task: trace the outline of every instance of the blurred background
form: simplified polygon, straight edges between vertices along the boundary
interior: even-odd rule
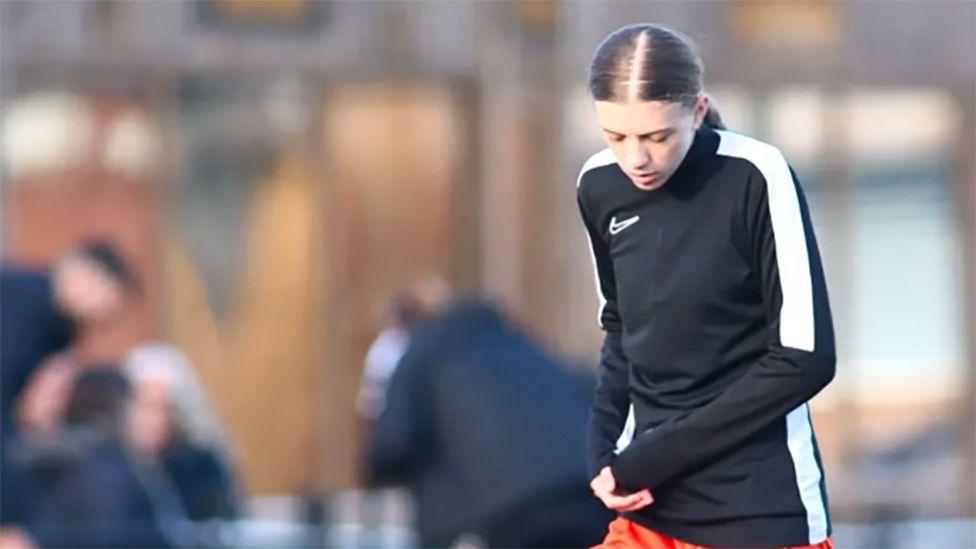
[[[142,281],[142,297],[119,321],[82,333],[64,353],[79,364],[129,363],[133,350],[162,341],[192,370],[220,423],[220,445],[238,506],[217,537],[221,544],[255,546],[408,546],[416,542],[409,499],[401,493],[368,491],[362,479],[364,423],[358,407],[368,348],[385,327],[389,302],[417,280],[435,274],[456,291],[491,297],[522,330],[581,378],[593,377],[601,336],[589,254],[575,204],[575,179],[584,160],[603,146],[585,86],[589,58],[604,35],[625,24],[654,21],[683,31],[699,44],[706,66],[706,84],[729,128],[772,142],[789,157],[808,196],[825,266],[837,333],[839,375],[811,405],[825,465],[838,547],[976,547],[976,193],[976,2],[360,2],[289,0],[104,1],[0,1],[0,112],[2,116],[2,253],[5,262],[46,269],[86,237],[106,238],[117,246]]]

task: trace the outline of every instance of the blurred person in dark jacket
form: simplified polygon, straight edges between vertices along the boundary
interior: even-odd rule
[[[566,547],[591,545],[599,541],[611,517],[590,495],[585,460],[585,426],[588,413],[588,393],[566,367],[517,330],[489,303],[472,299],[457,302],[418,328],[390,383],[385,407],[374,424],[367,447],[367,472],[372,484],[407,484],[414,492],[418,509],[418,528],[422,547],[447,546],[465,539],[500,547]]]
[[[90,241],[69,251],[48,272],[5,264],[0,269],[0,367],[0,473],[4,480],[0,488],[0,526],[22,525],[30,520],[32,490],[29,483],[7,459],[7,447],[16,435],[15,408],[18,398],[44,359],[67,348],[73,341],[80,328],[108,322],[122,311],[126,302],[138,289],[139,284],[132,270],[112,246],[104,241]]]
[[[204,389],[186,356],[174,346],[156,343],[144,345],[133,351],[125,361],[124,370],[133,387],[133,402],[130,411],[130,439],[134,448],[142,457],[159,465],[166,474],[188,517],[196,523],[216,519],[234,519],[238,508],[236,485],[229,463],[224,432]]]
[[[356,405],[360,416],[367,421],[374,419],[379,415],[385,404],[385,396],[389,382],[409,343],[411,331],[421,319],[424,314],[418,301],[406,291],[393,298],[388,308],[385,326],[371,344],[365,358],[361,383]]]
[[[415,327],[446,303],[451,293],[449,285],[439,276],[430,274],[419,278],[392,299],[386,311],[385,326],[370,346],[365,359],[361,384],[357,402],[357,409],[361,417],[368,422],[374,420],[384,408],[387,388],[399,361],[409,344],[411,333]]]
[[[86,369],[77,376],[65,412],[63,434],[56,444],[22,448],[14,455],[24,461],[24,469],[31,472],[41,488],[36,514],[28,529],[35,543],[47,547],[168,547],[182,544],[185,516],[161,471],[152,464],[135,458],[126,439],[127,423],[126,415],[131,401],[131,387],[116,365],[105,365]]]

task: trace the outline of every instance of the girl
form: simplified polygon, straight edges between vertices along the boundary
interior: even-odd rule
[[[776,147],[726,130],[703,90],[703,65],[690,40],[671,30],[648,24],[625,27],[611,34],[599,45],[590,69],[589,87],[607,146],[584,164],[577,183],[579,207],[590,241],[601,304],[599,322],[606,333],[589,427],[592,489],[608,508],[621,512],[604,541],[605,547],[833,547],[823,471],[806,403],[835,376],[833,330],[822,268],[805,200],[792,169]]]

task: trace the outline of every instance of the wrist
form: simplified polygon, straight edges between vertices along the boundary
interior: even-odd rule
[[[609,471],[613,478],[618,491],[624,493],[632,493],[641,489],[629,481],[625,471],[622,471],[618,463],[614,461],[609,464]]]
[[[600,475],[604,468],[611,465],[615,456],[612,451],[607,454],[595,458],[591,461],[589,469],[589,477],[592,479]]]

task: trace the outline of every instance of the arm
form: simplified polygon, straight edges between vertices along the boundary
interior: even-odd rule
[[[831,381],[835,371],[835,355],[832,323],[822,268],[804,197],[792,173],[783,159],[779,170],[767,172],[779,178],[768,182],[757,172],[746,208],[746,224],[753,252],[753,263],[759,276],[770,332],[768,351],[740,378],[709,404],[641,435],[615,459],[612,468],[613,474],[624,486],[653,488],[718,458],[802,405]]]
[[[616,304],[616,289],[612,263],[607,245],[594,225],[588,212],[581,192],[578,192],[578,203],[589,241],[601,308],[598,319],[600,325],[606,333],[602,347],[597,382],[591,408],[588,435],[590,478],[595,478],[603,467],[610,465],[614,458],[618,439],[624,429],[630,404],[629,395],[629,364],[624,355],[621,343],[622,328]]]
[[[385,405],[369,429],[366,459],[370,484],[387,484],[407,481],[417,473],[423,464],[425,451],[429,448],[429,399],[425,372],[431,361],[436,359],[424,341],[414,340],[410,345],[394,371],[387,390]]]

